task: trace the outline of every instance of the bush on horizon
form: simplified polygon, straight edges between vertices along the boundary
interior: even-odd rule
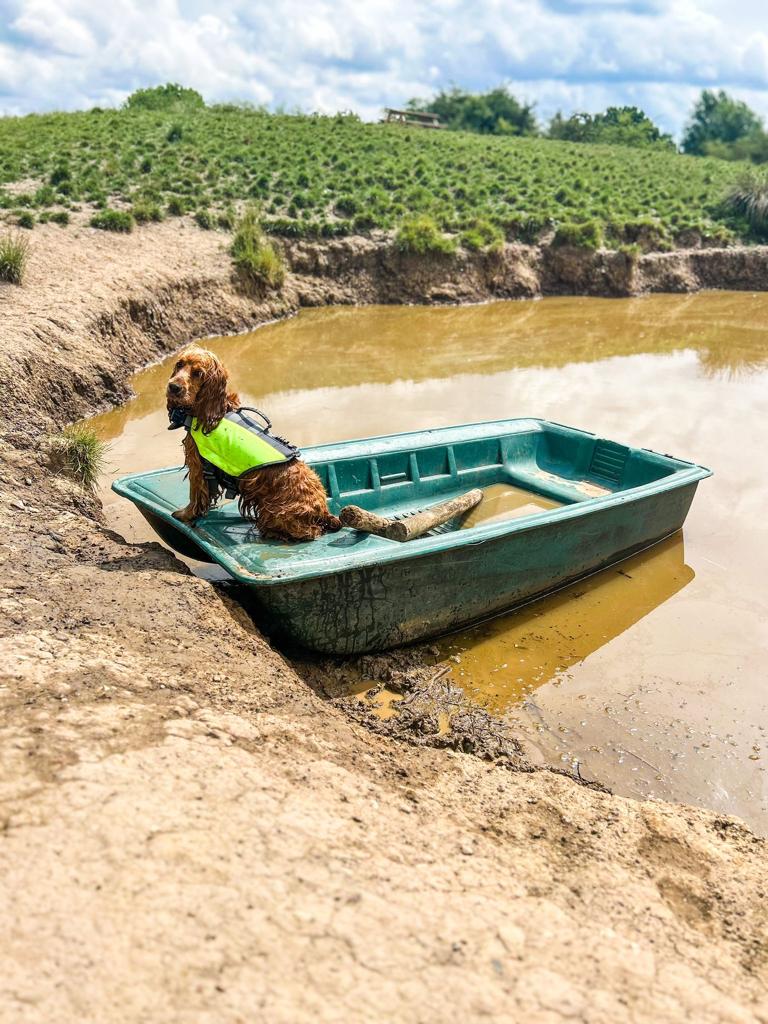
[[[124,105],[127,110],[136,111],[148,110],[155,111],[161,111],[178,108],[201,109],[205,107],[205,102],[201,94],[193,89],[184,87],[176,83],[167,83],[159,86],[138,89],[128,96]]]

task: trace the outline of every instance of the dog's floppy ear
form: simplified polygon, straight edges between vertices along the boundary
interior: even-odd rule
[[[203,381],[199,389],[192,412],[194,418],[200,425],[206,434],[214,430],[227,411],[228,385],[228,373],[222,363],[213,356],[206,370]]]

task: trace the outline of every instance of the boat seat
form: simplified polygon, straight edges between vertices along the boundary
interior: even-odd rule
[[[566,504],[570,504],[604,496],[612,492],[613,488],[589,479],[569,479],[541,468],[528,470],[519,467],[507,472],[506,477],[510,483]]]

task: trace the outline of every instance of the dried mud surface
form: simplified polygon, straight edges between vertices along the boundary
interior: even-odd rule
[[[373,733],[349,716],[332,692],[332,673],[307,681],[264,640],[236,603],[195,577],[159,544],[129,545],[103,525],[97,505],[45,465],[46,431],[125,394],[128,372],[192,336],[239,329],[330,294],[336,277],[292,276],[283,296],[266,303],[241,295],[230,281],[220,236],[165,224],[120,239],[90,231],[35,230],[35,260],[23,289],[0,286],[2,435],[0,453],[0,927],[0,1019],[16,1024],[81,1022],[428,1021],[625,1022],[766,1022],[766,844],[736,820],[685,807],[628,801],[550,773],[526,771],[513,747],[489,761],[425,743],[417,746]],[[389,664],[385,685],[419,688],[418,666]]]

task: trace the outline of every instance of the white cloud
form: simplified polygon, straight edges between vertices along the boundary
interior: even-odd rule
[[[9,113],[120,102],[134,88],[173,79],[199,89],[209,101],[235,99],[326,111],[351,108],[375,118],[383,105],[397,105],[414,95],[425,96],[450,83],[481,89],[507,81],[546,118],[558,108],[596,110],[615,102],[640,104],[668,130],[678,131],[700,87],[722,85],[768,116],[768,40],[762,0],[410,0],[222,0],[114,0],[97,6],[92,0],[0,0],[11,9],[0,28],[0,107]]]

